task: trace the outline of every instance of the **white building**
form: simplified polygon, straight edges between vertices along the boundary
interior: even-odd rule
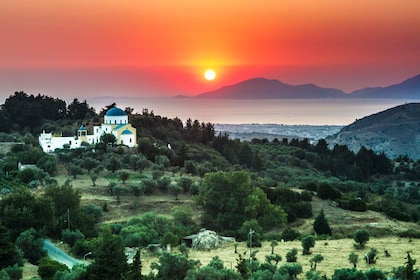
[[[44,131],[39,136],[39,142],[44,152],[53,152],[58,148],[62,148],[67,145],[72,149],[80,147],[83,142],[91,144],[99,143],[102,135],[107,134],[113,134],[117,140],[117,144],[122,144],[131,147],[137,146],[136,139],[136,130],[128,121],[128,116],[122,109],[114,107],[107,111],[104,117],[104,122],[99,126],[93,126],[93,134],[88,134],[87,130],[83,125],[79,128],[76,136],[68,137],[53,136],[51,132],[47,133]]]

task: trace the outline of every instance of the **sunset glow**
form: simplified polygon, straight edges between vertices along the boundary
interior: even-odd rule
[[[350,91],[368,86],[386,86],[420,73],[420,36],[418,31],[420,0],[374,0],[359,2],[352,0],[333,1],[329,0],[297,1],[268,0],[263,3],[254,0],[236,1],[151,0],[97,1],[76,0],[72,1],[45,0],[40,2],[0,1],[0,73],[2,97],[6,97],[16,90],[60,96],[73,95],[103,95],[118,91],[122,95],[162,96],[180,94],[193,95],[255,77],[266,77],[293,84],[308,83]],[[217,66],[217,78],[210,83],[197,77],[197,73],[203,73],[205,65]]]

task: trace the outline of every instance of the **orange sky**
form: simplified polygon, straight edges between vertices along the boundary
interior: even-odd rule
[[[309,83],[350,91],[368,86],[383,86],[399,82],[420,73],[420,16],[420,1],[416,0],[263,0],[245,0],[237,1],[215,0],[159,0],[66,0],[62,1],[42,0],[38,1],[0,1],[0,97],[7,97],[16,90],[23,90],[29,93],[42,93],[53,96],[78,95],[137,95],[156,96],[182,94],[192,95],[258,76],[277,79],[290,84]],[[214,68],[218,75],[215,81],[204,81],[202,74],[206,68]]]

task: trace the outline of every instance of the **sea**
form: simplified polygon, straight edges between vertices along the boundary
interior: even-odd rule
[[[171,118],[177,117],[184,122],[189,119],[205,122],[225,124],[272,124],[295,125],[337,125],[341,126],[348,125],[359,119],[405,103],[420,102],[419,100],[388,99],[251,99],[242,100],[222,99],[173,98],[147,98],[125,97],[108,97],[87,98],[87,103],[96,109],[97,114],[107,106],[115,102],[117,107],[124,109],[128,107],[134,108],[134,113],[140,113],[145,109],[159,116]]]
[[[216,131],[226,132],[231,135],[257,134],[266,135],[288,135],[313,139],[320,139],[338,132],[342,127],[350,124],[362,118],[405,103],[418,102],[420,100],[390,99],[256,99],[208,99],[186,98],[151,98],[129,97],[116,97],[108,96],[87,99],[87,103],[95,109],[97,113],[107,106],[115,102],[117,107],[124,109],[128,107],[134,108],[134,113],[142,113],[145,108],[157,116],[172,118],[178,117],[185,123],[188,119],[215,124]]]

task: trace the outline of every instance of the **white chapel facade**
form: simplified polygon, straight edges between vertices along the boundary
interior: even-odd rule
[[[43,150],[43,151],[48,153],[53,152],[58,148],[62,148],[68,145],[72,149],[79,148],[83,142],[93,145],[100,142],[101,136],[105,134],[113,134],[117,140],[117,144],[133,147],[137,146],[136,139],[136,130],[128,121],[128,116],[122,109],[114,107],[107,111],[104,117],[104,122],[99,126],[93,126],[93,134],[88,134],[87,130],[83,125],[79,128],[76,136],[67,137],[53,136],[52,132],[46,133],[44,130],[39,136],[39,143]]]

